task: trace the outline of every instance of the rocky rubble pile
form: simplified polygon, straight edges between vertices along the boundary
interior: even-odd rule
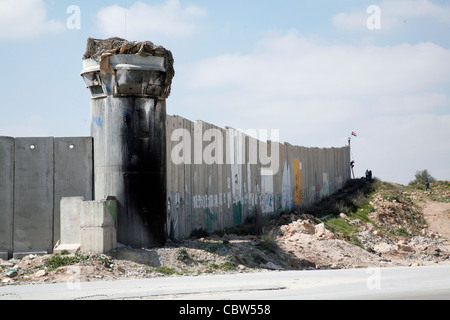
[[[379,265],[383,263],[383,260],[358,247],[343,240],[338,240],[332,232],[325,227],[324,223],[316,223],[303,215],[302,217],[289,224],[280,227],[282,234],[278,239],[281,248],[290,253],[299,259],[309,262],[309,268],[346,268],[365,267],[373,265]]]
[[[341,214],[341,218],[357,225],[360,231],[356,234],[359,246],[340,239],[332,230],[327,229],[323,222],[318,223],[303,217],[279,228],[283,235],[279,237],[280,247],[298,258],[309,262],[315,268],[353,268],[375,266],[410,266],[449,261],[449,254],[441,248],[442,240],[426,236],[420,236],[397,238],[388,237],[371,223],[365,223],[357,219],[351,221],[345,214]]]

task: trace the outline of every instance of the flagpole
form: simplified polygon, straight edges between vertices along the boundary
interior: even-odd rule
[[[354,160],[352,160],[351,143],[351,137],[348,137],[348,143],[349,147],[350,157],[351,163],[350,161],[351,170],[353,178],[354,180],[355,178],[355,176],[353,168],[354,166]],[[353,132],[350,134],[355,136],[357,135]]]

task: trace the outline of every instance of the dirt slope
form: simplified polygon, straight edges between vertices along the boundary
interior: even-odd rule
[[[450,252],[450,203],[435,202],[431,201],[427,201],[424,207],[423,211],[424,217],[427,221],[429,230],[434,233],[441,236],[445,239],[444,244],[445,249]]]

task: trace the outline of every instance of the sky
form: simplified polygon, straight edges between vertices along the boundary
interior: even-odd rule
[[[201,120],[223,127],[228,126],[243,130],[279,130],[279,141],[307,147],[340,147],[346,145],[351,136],[351,154],[355,164],[355,175],[360,178],[369,168],[378,179],[404,184],[414,179],[415,171],[427,169],[435,179],[450,180],[450,1],[428,0],[258,0],[121,0],[113,1],[57,0],[0,0],[0,53],[3,75],[0,80],[1,105],[0,136],[26,137],[33,136],[90,136],[90,95],[81,78],[82,58],[89,37],[101,39],[116,36],[138,41],[151,41],[172,51],[175,61],[175,75],[170,96],[167,101],[167,113],[192,120]]]

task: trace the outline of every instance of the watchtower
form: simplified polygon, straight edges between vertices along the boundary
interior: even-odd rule
[[[174,75],[172,52],[150,42],[131,42],[117,37],[104,40],[88,39],[87,49],[83,59],[83,69],[81,74],[91,94],[91,135],[94,139],[94,192],[95,200],[101,200],[111,196],[117,197],[118,205],[118,241],[123,244],[136,247],[159,245],[165,242],[166,235],[166,99],[170,94],[172,79]]]

